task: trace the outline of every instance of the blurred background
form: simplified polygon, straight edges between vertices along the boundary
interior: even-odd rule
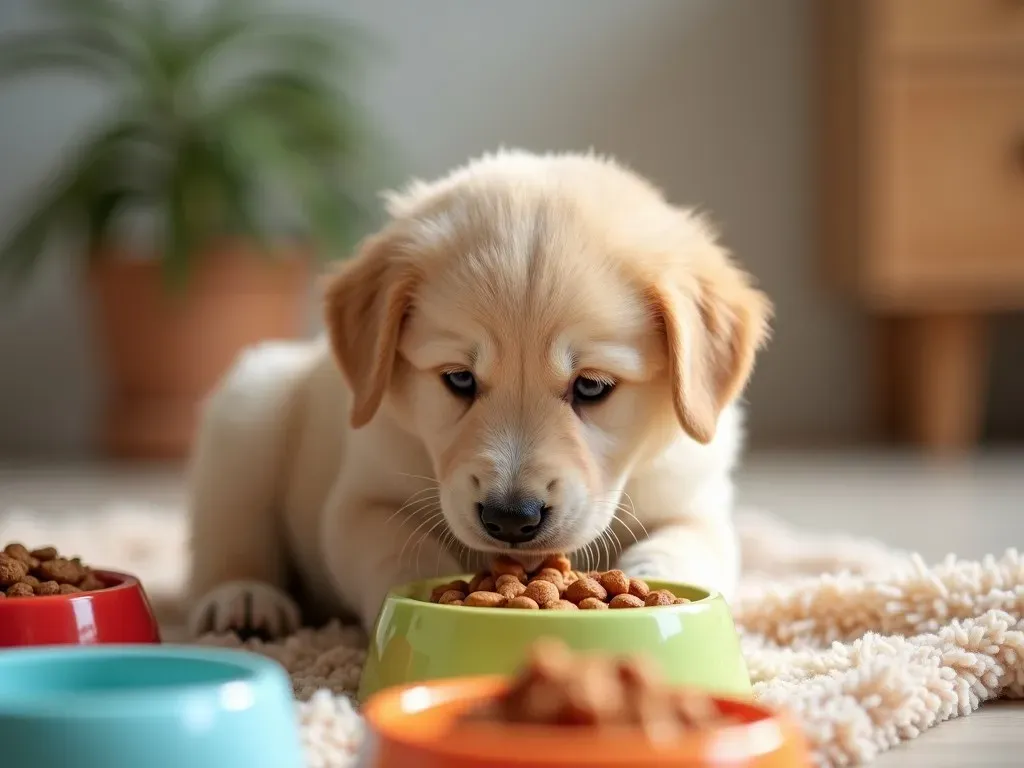
[[[0,295],[0,448],[8,497],[32,506],[26,478],[45,466],[156,458],[174,465],[187,445],[195,404],[240,346],[267,337],[314,334],[318,328],[316,255],[334,256],[381,221],[376,192],[413,176],[433,176],[499,145],[537,150],[595,150],[615,156],[664,188],[671,201],[709,211],[728,245],[776,302],[774,336],[747,390],[751,455],[745,471],[753,501],[801,519],[816,519],[821,501],[847,496],[845,527],[856,528],[870,492],[903,505],[954,505],[948,518],[1018,506],[1024,486],[1016,444],[1024,435],[1024,265],[1024,13],[1016,3],[933,0],[843,3],[808,0],[589,0],[490,2],[385,0],[241,2],[140,2],[135,31],[125,31],[105,0],[2,0],[0,15],[0,233],[13,238],[41,199],[47,212],[7,259],[35,267]],[[65,197],[48,195],[84,155],[78,150],[123,105],[146,129],[116,133]],[[25,49],[6,36],[55,27],[73,31],[63,42],[48,32]],[[262,5],[275,15],[268,28],[234,40],[227,32],[260,23]],[[890,519],[894,539],[914,538]],[[189,121],[199,113],[214,115],[197,129]]]

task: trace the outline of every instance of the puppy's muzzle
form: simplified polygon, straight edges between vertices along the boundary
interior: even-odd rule
[[[488,535],[499,541],[514,545],[528,542],[534,539],[541,531],[548,509],[542,500],[531,498],[511,497],[503,498],[491,496],[481,504],[477,504],[480,521]]]

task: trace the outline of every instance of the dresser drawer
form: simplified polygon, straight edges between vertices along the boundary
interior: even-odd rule
[[[885,46],[890,52],[905,53],[948,53],[963,52],[990,55],[1016,55],[1024,59],[1024,0],[875,0],[874,9]]]
[[[872,272],[891,291],[940,296],[944,291],[987,297],[1024,297],[1024,75],[984,76],[931,75],[894,76],[884,88],[883,103],[890,118],[881,130],[876,209],[883,245],[873,257]]]

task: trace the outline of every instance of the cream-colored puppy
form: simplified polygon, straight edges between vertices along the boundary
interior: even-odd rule
[[[731,261],[696,214],[670,206],[656,188],[611,161],[588,155],[543,156],[504,151],[476,161],[433,183],[417,182],[388,199],[390,222],[329,280],[326,298],[327,338],[311,343],[267,344],[246,352],[207,404],[193,462],[192,631],[261,628],[274,635],[293,629],[299,620],[298,604],[317,608],[318,617],[350,611],[369,627],[389,586],[417,578],[469,569],[489,553],[508,552],[530,563],[552,552],[572,552],[586,569],[616,564],[631,574],[689,581],[731,593],[740,568],[731,517],[733,490],[730,474],[741,445],[740,395],[767,330],[770,303]]]

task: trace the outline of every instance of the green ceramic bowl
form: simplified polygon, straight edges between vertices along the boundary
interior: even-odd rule
[[[360,702],[381,689],[391,686],[442,678],[511,673],[517,669],[531,644],[540,637],[558,637],[574,650],[598,650],[616,654],[643,654],[659,665],[666,682],[696,686],[722,696],[750,697],[752,688],[729,607],[721,595],[687,585],[650,581],[651,589],[666,589],[693,602],[671,606],[603,611],[537,611],[473,608],[429,603],[431,588],[460,576],[413,583],[392,591],[385,600],[374,629],[359,689]]]

